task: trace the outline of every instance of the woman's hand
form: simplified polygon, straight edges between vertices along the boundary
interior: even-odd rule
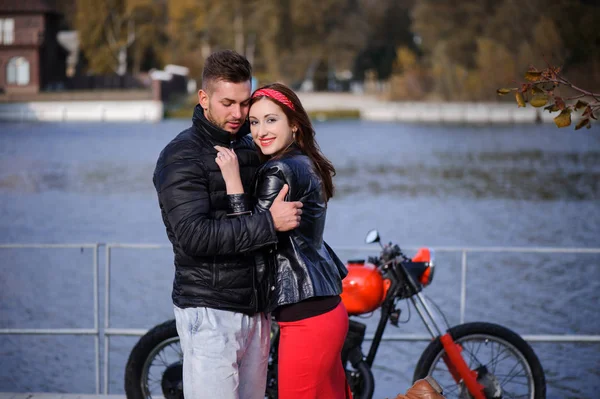
[[[221,171],[226,184],[227,194],[242,194],[244,191],[240,176],[238,160],[234,151],[224,147],[216,146],[214,147],[217,151],[217,156],[215,160]]]

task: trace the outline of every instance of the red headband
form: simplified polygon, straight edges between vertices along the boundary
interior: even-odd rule
[[[252,99],[260,96],[264,96],[272,98],[285,105],[291,109],[295,110],[293,103],[283,94],[276,90],[268,88],[259,89],[252,95]]]

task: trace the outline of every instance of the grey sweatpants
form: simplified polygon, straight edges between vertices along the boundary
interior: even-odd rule
[[[264,399],[269,350],[270,328],[270,318],[261,313],[253,316],[208,308],[181,308],[174,306],[177,329],[183,353],[183,385],[185,399]]]

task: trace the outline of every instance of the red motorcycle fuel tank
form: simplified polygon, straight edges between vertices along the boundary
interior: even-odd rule
[[[343,290],[341,297],[345,307],[350,315],[357,315],[372,312],[380,306],[386,295],[390,285],[390,280],[384,280],[376,266],[370,263],[366,263],[362,261],[350,261],[347,263],[348,275],[342,280]]]

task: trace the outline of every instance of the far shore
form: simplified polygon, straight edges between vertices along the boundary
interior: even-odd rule
[[[375,121],[396,122],[480,124],[535,123],[550,123],[556,115],[532,107],[518,108],[515,103],[499,102],[480,103],[472,102],[443,102],[383,101],[372,95],[362,94],[323,92],[300,92],[298,94],[305,108],[314,120],[341,119],[359,119]],[[152,100],[150,91],[134,90],[120,93],[113,91],[54,93],[43,93],[36,97],[36,101],[6,101],[6,95],[0,98],[0,121],[148,121],[155,122],[167,118],[178,117],[185,118],[191,116],[192,106],[188,105],[173,109],[158,101]]]

